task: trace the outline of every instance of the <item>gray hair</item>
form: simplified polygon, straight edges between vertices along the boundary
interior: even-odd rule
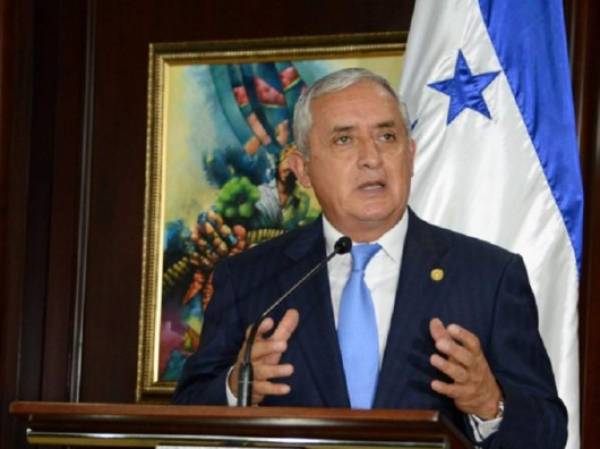
[[[293,133],[297,149],[307,157],[309,148],[308,141],[309,132],[312,126],[312,117],[311,104],[314,99],[329,93],[333,93],[342,90],[358,83],[366,81],[375,83],[385,89],[393,98],[397,102],[407,134],[410,135],[410,125],[405,104],[386,79],[381,76],[363,68],[349,68],[336,71],[318,80],[303,93],[299,98],[294,109],[293,128]]]

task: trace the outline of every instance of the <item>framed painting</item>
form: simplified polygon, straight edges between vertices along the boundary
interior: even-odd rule
[[[218,261],[309,222],[319,215],[319,206],[311,191],[303,190],[287,167],[286,157],[294,147],[292,124],[294,105],[304,89],[323,75],[344,67],[366,67],[386,77],[392,85],[399,86],[407,33],[386,33],[191,43],[151,44],[149,54],[147,150],[142,290],[136,398],[140,401],[165,401],[172,392],[187,357],[199,347],[205,308],[212,298],[212,270]]]

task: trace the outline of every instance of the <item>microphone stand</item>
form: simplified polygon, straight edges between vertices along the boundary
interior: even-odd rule
[[[238,380],[238,391],[237,406],[247,407],[251,405],[253,376],[253,369],[251,361],[251,352],[259,326],[264,319],[282,302],[299,287],[310,278],[331,260],[335,255],[349,252],[352,246],[352,242],[350,238],[343,236],[335,244],[333,252],[320,262],[301,278],[272,304],[270,307],[265,310],[253,324],[250,330],[242,362],[239,369]]]

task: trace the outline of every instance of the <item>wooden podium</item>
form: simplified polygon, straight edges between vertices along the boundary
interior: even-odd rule
[[[253,407],[245,408],[192,406],[33,402],[13,402],[10,407],[10,412],[26,422],[29,444],[114,447],[155,447],[182,446],[186,447],[287,448],[333,449],[390,448],[432,448],[471,449],[471,444],[451,423],[435,411],[361,410],[340,409]]]

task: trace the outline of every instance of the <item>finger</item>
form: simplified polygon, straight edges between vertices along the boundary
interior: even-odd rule
[[[286,312],[284,316],[280,321],[273,333],[269,338],[264,340],[273,342],[278,341],[286,343],[289,338],[296,328],[299,321],[299,315],[296,309],[291,309]],[[283,353],[287,348],[287,346],[279,347],[278,345],[273,352],[266,349],[266,352],[261,351],[255,356],[253,351],[253,360],[260,358],[263,363],[271,365],[277,365],[279,362]],[[266,319],[271,323],[274,323],[270,317]],[[269,331],[272,327],[272,324],[270,324]]]
[[[431,388],[438,393],[452,399],[459,410],[466,414],[473,414],[482,417],[487,417],[486,419],[494,418],[496,409],[490,414],[486,412],[481,413],[481,405],[479,399],[479,395],[473,394],[468,388],[459,386],[455,384],[449,384],[436,380],[431,383]]]
[[[429,324],[430,334],[434,341],[438,341],[440,339],[448,336],[447,332],[442,321],[438,318],[433,318]]]
[[[282,357],[283,353],[284,352],[273,352],[264,356],[259,359],[257,359],[257,361],[266,365],[269,365],[274,366],[278,365]]]
[[[277,340],[283,340],[287,341],[293,333],[297,327],[299,323],[299,312],[295,309],[288,309],[280,321],[275,330],[271,338]]]
[[[294,373],[294,368],[292,364],[271,365],[258,363],[253,366],[254,370],[254,380],[256,381],[269,380],[273,379],[287,377]]]
[[[267,340],[274,341],[281,341],[286,342],[290,337],[297,327],[299,320],[299,314],[297,310],[293,309],[289,309],[280,321],[272,336]],[[266,364],[273,365],[278,365],[282,356],[282,352],[274,352],[263,357],[261,361]]]
[[[262,395],[258,395],[253,392],[252,397],[252,405],[258,405],[264,400],[264,396]]]
[[[455,361],[462,365],[466,367],[470,367],[475,359],[474,354],[469,350],[450,338],[443,338],[435,342],[436,349],[447,356],[453,361]]]
[[[433,380],[431,383],[431,388],[438,393],[448,397],[452,399],[456,399],[460,397],[463,392],[464,388],[459,385],[455,384],[450,384],[437,380]]]
[[[261,341],[258,337],[269,331],[272,327],[274,323],[271,318],[267,318],[260,323],[256,335],[254,345],[255,346],[257,341]],[[246,349],[252,328],[254,324],[247,326],[245,334],[245,339],[240,350],[238,354],[238,360],[241,361],[245,357]],[[254,346],[253,349],[254,352]]]
[[[260,381],[253,381],[253,394],[260,395],[260,396],[275,395],[279,396],[287,394],[291,391],[291,387],[284,383],[276,383],[264,380]]]
[[[287,342],[280,340],[257,340],[252,348],[251,358],[252,362],[261,360],[260,359],[274,355],[281,356],[282,353],[286,351],[287,347]]]
[[[481,347],[479,338],[474,334],[466,329],[456,324],[450,324],[447,329],[448,333],[456,340],[458,341],[466,348],[471,352],[475,354],[479,353],[481,351]]]
[[[445,374],[453,380],[458,383],[465,383],[469,381],[470,377],[468,371],[462,366],[452,361],[446,359],[442,357],[437,354],[433,354],[430,358],[430,362],[432,366],[433,366]]]
[[[266,318],[260,323],[258,328],[257,331],[257,336],[261,336],[272,329],[274,324],[274,321],[270,318]],[[253,324],[249,326],[248,326],[246,330],[246,340],[249,338],[251,329],[252,329]]]

